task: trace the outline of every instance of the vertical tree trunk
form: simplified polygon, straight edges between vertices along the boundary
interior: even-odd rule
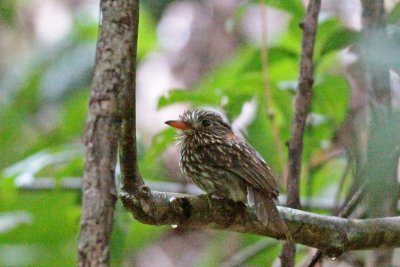
[[[79,266],[109,266],[110,250],[110,238],[112,230],[114,212],[116,199],[115,173],[118,145],[121,129],[121,122],[124,114],[122,111],[125,106],[127,91],[131,89],[135,77],[134,72],[136,49],[138,14],[138,0],[101,0],[102,19],[101,34],[97,44],[96,63],[92,85],[88,116],[85,133],[85,166],[82,191],[83,200],[78,257]]]

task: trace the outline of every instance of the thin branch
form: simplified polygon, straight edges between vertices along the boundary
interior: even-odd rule
[[[313,54],[318,22],[318,16],[321,4],[321,0],[310,0],[307,9],[306,17],[300,25],[303,31],[301,56],[300,65],[300,72],[297,93],[295,99],[295,113],[291,131],[291,139],[289,143],[288,177],[287,180],[287,195],[288,193],[287,206],[295,208],[300,208],[300,188],[301,161],[302,153],[304,129],[311,102],[313,80]],[[281,258],[282,266],[294,266],[294,260],[296,248],[294,244],[289,243],[285,243],[282,249]]]
[[[270,122],[273,136],[274,142],[276,146],[276,150],[282,172],[284,172],[285,166],[285,160],[284,151],[282,143],[280,130],[275,118],[275,113],[272,107],[273,100],[272,99],[272,90],[270,86],[268,71],[268,61],[267,26],[267,10],[264,4],[264,0],[259,0],[261,20],[261,53],[262,73],[264,88],[266,104],[267,109],[266,112]]]
[[[230,257],[227,261],[221,264],[221,267],[230,267],[243,266],[244,263],[249,260],[249,259],[254,257],[267,248],[269,248],[277,244],[278,243],[274,240],[268,239],[263,239],[241,250],[235,254],[231,256]]]
[[[263,226],[258,220],[253,210],[247,207],[243,203],[216,199],[210,199],[205,195],[194,196],[172,193],[152,192],[152,201],[149,206],[148,201],[143,201],[143,196],[138,197],[122,190],[120,197],[125,207],[132,213],[135,218],[145,224],[162,225],[177,225],[190,228],[199,229],[207,228],[255,234],[280,239],[286,239],[284,235],[276,232],[271,228]],[[290,229],[295,242],[320,249],[327,255],[335,258],[345,251],[378,248],[391,248],[400,246],[400,217],[392,217],[362,220],[354,219],[347,219],[331,216],[326,216],[283,207],[278,207],[281,215]]]
[[[320,0],[311,0],[309,4],[306,17],[301,24],[303,31],[302,50],[300,66],[300,74],[298,88],[295,100],[295,113],[291,131],[291,139],[289,143],[289,153],[287,189],[289,197],[288,198],[288,206],[296,208],[300,208],[299,193],[299,184],[301,168],[301,160],[303,144],[303,138],[306,119],[308,114],[311,102],[313,79],[313,53],[320,6]]]
[[[340,201],[340,197],[344,187],[346,180],[346,178],[350,175],[348,175],[352,167],[352,159],[348,158],[346,162],[346,165],[342,175],[340,179],[339,185],[337,191],[335,198],[336,206],[332,212],[333,214],[334,212],[334,210],[338,210]]]
[[[109,243],[112,230],[114,212],[117,195],[114,179],[119,137],[120,135],[123,103],[126,91],[132,81],[132,67],[134,63],[131,52],[136,50],[136,44],[134,37],[134,13],[138,8],[136,1],[124,0],[119,1],[101,0],[102,21],[100,37],[97,44],[96,55],[96,62],[90,97],[89,110],[85,133],[85,167],[82,188],[82,194],[83,198],[79,240],[78,257],[79,266],[109,266],[110,250]]]
[[[346,205],[342,207],[341,211],[339,212],[338,216],[342,218],[346,218],[351,215],[354,210],[363,199],[365,195],[365,190],[366,184],[363,184],[359,189],[352,197]]]

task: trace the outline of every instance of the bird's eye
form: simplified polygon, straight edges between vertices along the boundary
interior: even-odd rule
[[[201,123],[203,127],[207,127],[211,125],[211,122],[209,120],[205,119],[204,121],[203,119]]]

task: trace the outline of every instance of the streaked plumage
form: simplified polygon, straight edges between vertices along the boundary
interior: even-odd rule
[[[271,223],[274,229],[291,237],[287,227],[281,218],[274,202],[279,195],[277,183],[271,170],[264,160],[254,148],[243,139],[234,134],[229,124],[225,122],[221,116],[214,112],[203,110],[188,110],[176,121],[167,121],[166,123],[176,128],[180,129],[177,141],[180,151],[180,163],[183,173],[208,194],[243,202],[255,207],[258,219],[265,225]]]

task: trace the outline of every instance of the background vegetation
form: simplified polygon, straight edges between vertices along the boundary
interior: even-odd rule
[[[76,243],[80,212],[79,178],[83,171],[83,155],[82,140],[98,31],[98,3],[94,1],[0,1],[0,48],[2,52],[0,65],[0,266],[72,266],[76,264]],[[200,2],[146,1],[142,5],[139,31],[138,108],[138,123],[140,168],[146,181],[162,182],[159,186],[166,186],[165,182],[186,183],[177,167],[177,155],[172,145],[174,130],[162,128],[163,121],[174,118],[188,107],[212,107],[220,110],[264,157],[280,177],[284,177],[287,149],[293,112],[292,105],[297,83],[301,35],[298,25],[304,15],[304,5],[299,1],[267,1],[267,21],[261,21],[259,2],[205,1]],[[351,22],[361,16],[359,4],[353,0],[354,6],[341,9],[332,4],[323,5],[315,51],[315,82],[311,113],[306,127],[301,188],[304,206],[327,215],[344,200],[358,174],[349,123],[362,135],[365,125],[354,120],[367,103],[355,82],[353,49],[360,39],[360,23]],[[112,263],[116,266],[219,266],[236,252],[265,238],[242,234],[208,231],[195,232],[169,227],[154,227],[131,221],[131,216],[117,205],[112,243]],[[280,243],[271,241],[256,256],[246,261],[249,266],[272,265],[280,252]],[[400,5],[387,1],[389,27],[394,33],[393,45],[397,42],[400,19]],[[267,23],[268,60],[263,60],[260,42],[262,23]],[[399,62],[394,61],[392,82],[394,101],[399,94]],[[300,246],[297,261],[306,260],[314,251]],[[352,263],[365,260],[365,253],[342,259]]]

